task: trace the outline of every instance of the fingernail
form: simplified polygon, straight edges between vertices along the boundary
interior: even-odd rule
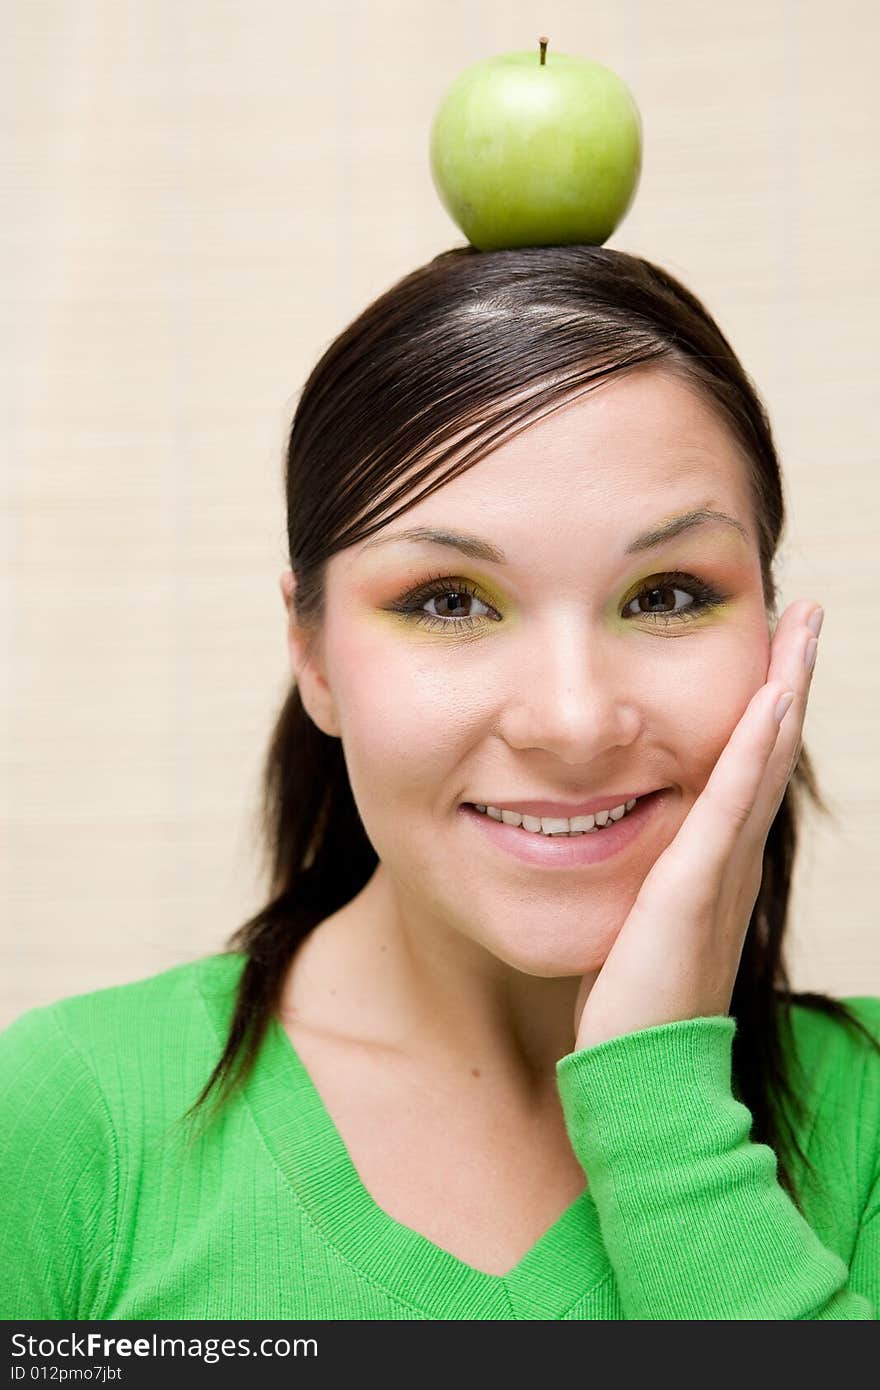
[[[775,721],[779,724],[790,706],[794,698],[794,692],[789,691],[782,695],[777,703],[775,710]]]
[[[807,621],[807,625],[817,638],[819,636],[824,618],[824,610],[821,606],[814,609]]]
[[[807,671],[812,671],[816,658],[818,643],[818,639],[814,637],[808,640],[805,651],[805,664]]]

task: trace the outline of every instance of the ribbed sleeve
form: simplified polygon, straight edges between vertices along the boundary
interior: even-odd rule
[[[117,1144],[104,1100],[88,1064],[71,1045],[52,1009],[35,1009],[0,1034],[0,1319],[79,1319],[99,1305],[113,1247],[117,1192]]]
[[[768,1146],[750,1142],[751,1113],[733,1096],[731,1078],[734,1018],[720,1016],[683,1020],[642,1030],[566,1055],[557,1063],[557,1078],[570,1142],[587,1175],[626,1320],[781,1319],[868,1320],[877,1318],[880,1305],[880,1183],[875,1170],[871,1175],[851,1266],[821,1241],[776,1179],[776,1157]],[[863,1135],[863,1152],[878,1153],[877,1131]],[[876,1097],[865,1100],[865,1123],[876,1125]]]

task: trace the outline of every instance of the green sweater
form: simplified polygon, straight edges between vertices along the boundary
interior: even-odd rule
[[[207,1129],[186,1139],[176,1119],[194,1099],[219,1057],[243,956],[220,953],[129,984],[77,996],[25,1013],[0,1036],[0,1319],[877,1319],[880,1314],[880,1055],[830,1018],[797,1007],[794,1028],[808,1078],[809,1120],[799,1134],[817,1176],[802,1192],[806,1220],[777,1181],[775,1152],[750,1140],[751,1115],[730,1090],[733,1017],[706,1017],[655,1026],[568,1054],[557,1062],[557,1082],[571,1145],[590,1180],[584,1191],[512,1269],[503,1276],[479,1271],[391,1217],[370,1197],[308,1073],[279,1022],[274,1020],[247,1088]],[[880,997],[847,999],[880,1038]]]

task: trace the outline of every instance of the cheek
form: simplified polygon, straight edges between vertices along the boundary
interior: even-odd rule
[[[705,645],[694,643],[693,656],[673,664],[667,692],[666,726],[668,739],[673,740],[680,767],[694,791],[702,788],[753,696],[767,678],[770,655],[770,641],[765,619],[760,614],[746,629],[719,630],[713,643]]]
[[[354,795],[364,821],[398,810],[420,789],[448,790],[448,776],[472,742],[492,696],[483,679],[472,688],[465,667],[453,680],[441,646],[423,635],[389,631],[385,618],[372,623],[327,629],[326,660],[336,698],[346,762]],[[771,644],[763,609],[722,622],[696,639],[657,639],[656,654],[645,669],[629,673],[649,692],[644,707],[647,743],[664,745],[673,755],[683,784],[696,795],[702,788],[753,694],[766,679]]]
[[[422,794],[431,787],[427,774],[446,775],[466,734],[461,702],[451,698],[448,670],[436,649],[428,647],[421,653],[419,640],[388,632],[385,623],[378,623],[373,631],[355,632],[353,628],[335,635],[328,627],[326,651],[327,668],[335,696],[349,776],[358,806],[379,793],[384,805],[392,795],[396,807],[402,798],[412,799],[421,782]]]

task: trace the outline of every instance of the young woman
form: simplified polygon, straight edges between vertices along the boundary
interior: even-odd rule
[[[777,620],[773,562],[785,518],[779,464],[764,407],[730,346],[700,301],[664,270],[620,251],[571,246],[442,254],[383,294],[327,350],[307,381],[295,414],[286,464],[290,568],[281,576],[293,680],[270,745],[265,772],[265,825],[271,860],[271,900],[219,953],[141,981],[26,1012],[0,1039],[1,1315],[6,1318],[709,1319],[876,1319],[880,1310],[880,998],[792,993],[782,958],[800,795],[823,805],[801,739],[822,611],[815,598],[797,598]]]

